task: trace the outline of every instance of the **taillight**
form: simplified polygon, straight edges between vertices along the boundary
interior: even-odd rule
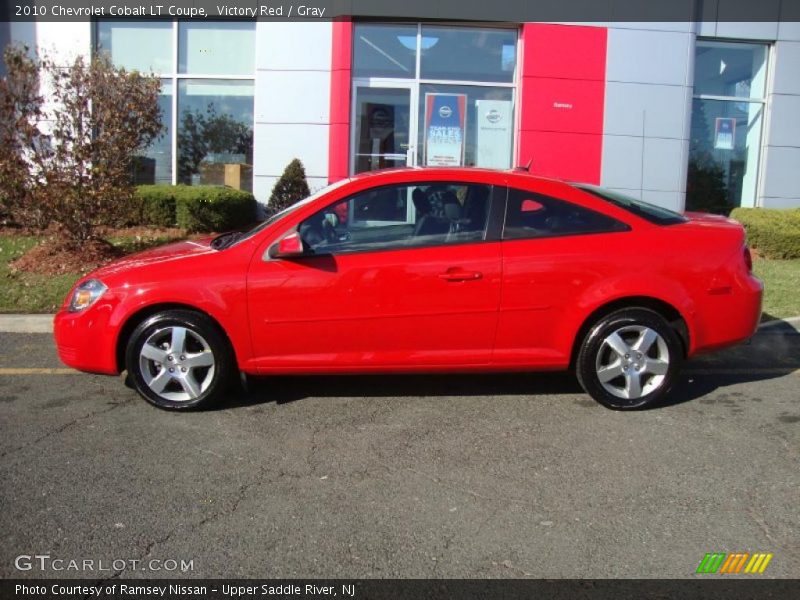
[[[744,247],[743,254],[744,262],[748,270],[752,274],[753,268],[752,256],[749,248],[746,244]]]

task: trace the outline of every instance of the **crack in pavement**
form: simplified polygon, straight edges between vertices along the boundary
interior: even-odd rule
[[[19,447],[3,451],[0,455],[0,460],[18,452],[29,448],[48,438],[58,435],[84,421],[96,416],[108,413],[133,401],[132,399],[124,399],[118,402],[111,402],[109,406],[104,409],[90,412],[74,419]]]

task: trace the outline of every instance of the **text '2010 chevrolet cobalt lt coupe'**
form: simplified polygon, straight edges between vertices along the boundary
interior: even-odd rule
[[[134,386],[146,400],[164,409],[203,408],[218,400],[240,371],[251,375],[416,372],[574,370],[583,388],[600,403],[615,409],[643,408],[660,402],[669,391],[685,358],[741,342],[753,334],[759,321],[763,286],[754,276],[743,229],[737,222],[719,216],[676,213],[599,188],[540,178],[525,173],[467,169],[401,169],[357,176],[334,184],[248,231],[169,245],[120,260],[90,273],[76,284],[55,319],[55,337],[61,359],[72,368],[114,375],[126,369]]]

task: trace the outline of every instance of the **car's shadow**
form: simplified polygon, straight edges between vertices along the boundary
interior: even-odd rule
[[[588,407],[597,405],[583,391],[573,374],[565,372],[474,374],[302,376],[249,377],[245,391],[234,394],[225,402],[218,405],[218,409],[228,409],[269,402],[283,404],[313,397],[329,398],[483,396],[524,396],[581,394],[580,403]],[[750,344],[739,346],[714,355],[693,359],[686,364],[678,381],[666,400],[652,409],[663,409],[702,398],[720,388],[748,382],[756,382],[781,377],[800,368],[800,334],[785,322],[779,322],[758,334]]]

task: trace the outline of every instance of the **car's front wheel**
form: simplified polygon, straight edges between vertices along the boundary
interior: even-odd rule
[[[131,381],[138,392],[150,403],[160,408],[172,410],[185,410],[206,408],[218,401],[228,388],[234,368],[234,361],[230,346],[215,324],[203,314],[185,310],[168,310],[154,315],[139,324],[130,336],[126,353],[126,365]]]
[[[617,311],[602,318],[593,326],[583,342],[576,361],[576,374],[584,390],[600,403],[610,408],[620,410],[645,408],[658,404],[668,394],[676,379],[683,360],[683,347],[677,333],[662,316],[652,310],[635,308]]]

